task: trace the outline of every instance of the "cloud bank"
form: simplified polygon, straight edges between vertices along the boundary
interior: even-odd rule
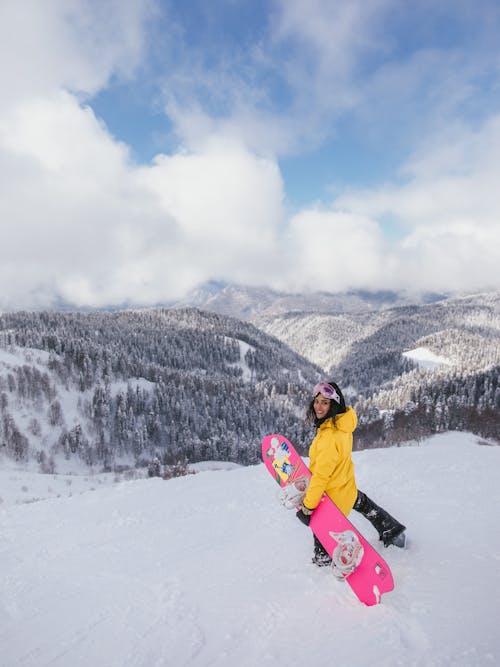
[[[128,81],[140,76],[147,56],[151,26],[166,7],[152,2],[61,2],[45,3],[5,3],[0,10],[0,47],[2,79],[0,114],[0,279],[2,286],[0,309],[50,308],[62,301],[74,306],[147,305],[173,300],[205,280],[214,279],[291,290],[399,289],[468,291],[499,287],[500,243],[500,113],[493,93],[477,115],[473,84],[479,75],[492,76],[492,63],[486,42],[458,81],[454,64],[466,61],[455,47],[444,54],[435,48],[394,59],[383,33],[384,18],[400,6],[392,1],[340,3],[316,1],[306,4],[293,0],[273,3],[265,34],[253,47],[243,68],[232,75],[223,46],[217,66],[205,84],[220,75],[217,110],[195,93],[208,70],[198,53],[192,54],[161,78],[164,107],[179,143],[147,164],[137,164],[128,145],[114,137],[92,108],[92,96],[115,80]],[[392,180],[363,188],[342,188],[331,201],[313,202],[291,212],[279,161],[289,150],[296,153],[335,131],[336,120],[348,112],[369,132],[381,93],[396,101],[399,89],[401,109],[423,94],[431,109],[419,123],[410,122],[411,149]],[[263,81],[280,78],[285,95],[280,102]],[[388,134],[382,119],[372,131]],[[488,20],[500,22],[487,2]],[[176,24],[165,38],[173,40],[179,32]],[[190,80],[186,72],[196,59],[198,64]],[[257,79],[255,71],[260,67],[266,76]],[[469,113],[456,113],[465,105]]]

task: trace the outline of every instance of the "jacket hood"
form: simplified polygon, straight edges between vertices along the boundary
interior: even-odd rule
[[[337,415],[334,421],[332,418],[328,418],[320,427],[321,428],[325,426],[332,426],[337,429],[346,433],[353,433],[357,425],[357,417],[356,413],[353,408],[347,406],[346,412]]]

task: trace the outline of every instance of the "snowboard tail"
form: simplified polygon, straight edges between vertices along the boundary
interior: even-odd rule
[[[339,578],[345,579],[360,601],[369,606],[380,603],[382,595],[392,590],[394,586],[392,574],[386,562],[359,532],[325,493],[311,517],[310,528],[331,557],[333,574]],[[267,468],[278,484],[286,491],[281,498],[282,504],[289,509],[300,506],[311,477],[311,472],[288,439],[280,434],[271,434],[262,439],[262,457]]]

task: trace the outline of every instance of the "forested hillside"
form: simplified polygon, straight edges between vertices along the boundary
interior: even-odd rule
[[[360,417],[354,445],[357,449],[392,445],[452,429],[465,430],[500,441],[500,297],[499,292],[428,304],[350,313],[294,313],[256,318],[256,324],[191,308],[81,313],[7,313],[0,316],[0,453],[20,461],[37,460],[42,470],[51,471],[63,460],[80,460],[89,466],[107,469],[149,464],[157,458],[164,464],[212,459],[227,460],[245,464],[259,461],[259,441],[268,432],[285,432],[300,448],[310,441],[311,431],[303,420],[311,386],[320,378],[335,378]],[[415,350],[421,350],[437,359],[431,365],[419,362]]]
[[[357,433],[357,444],[361,447],[386,445],[451,429],[471,430],[479,434],[500,440],[500,292],[450,299],[432,304],[401,307],[372,312],[330,314],[292,313],[275,317],[263,316],[254,319],[256,324],[323,368],[326,376],[335,378],[345,390],[358,412],[361,423]],[[424,368],[412,358],[411,350],[423,348],[443,359],[443,363]]]
[[[247,323],[192,309],[180,310],[160,309],[111,313],[13,313],[0,316],[0,439],[3,453],[20,461],[36,456],[43,469],[51,470],[57,457],[78,457],[89,465],[110,469],[120,465],[146,465],[156,456],[166,464],[182,460],[221,459],[250,464],[258,460],[261,436],[271,431],[284,430],[299,442],[303,439],[303,414],[308,390],[319,376],[319,370],[282,344]]]

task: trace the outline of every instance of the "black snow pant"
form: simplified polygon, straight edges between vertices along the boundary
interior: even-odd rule
[[[405,531],[406,527],[399,522],[385,510],[377,505],[367,496],[362,491],[358,490],[358,495],[355,503],[353,509],[360,513],[371,522],[379,534],[379,538],[384,544],[384,546],[389,546],[390,544],[397,543],[397,538]]]
[[[389,514],[387,511],[377,505],[367,496],[362,491],[358,490],[358,495],[355,503],[353,509],[360,513],[372,523],[379,535],[379,539],[383,542],[386,547],[392,544],[399,546],[404,546],[404,540],[397,540],[407,528]],[[318,565],[325,565],[332,561],[327,552],[317,537],[313,534],[314,540],[314,547],[313,562]]]
[[[314,549],[313,556],[312,560],[314,564],[321,566],[328,565],[331,563],[331,559],[328,553],[323,546],[317,537],[313,533],[314,543]]]

